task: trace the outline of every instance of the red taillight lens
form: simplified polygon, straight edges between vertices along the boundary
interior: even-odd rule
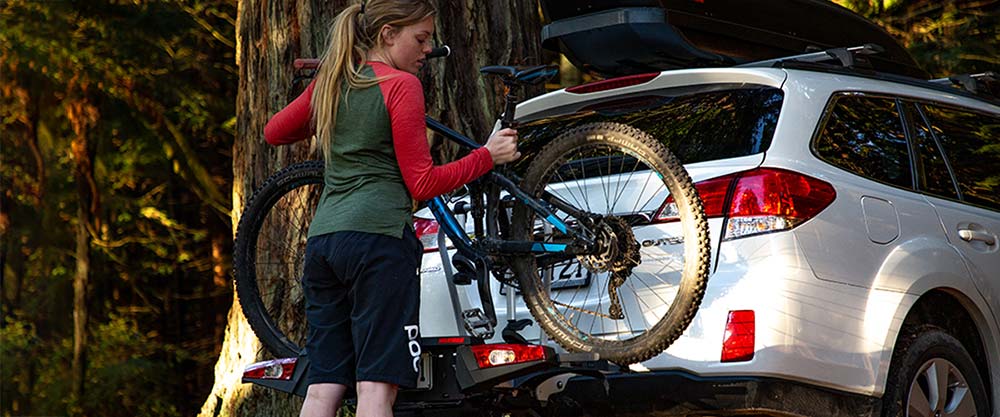
[[[699,195],[701,197],[707,217],[719,217],[725,214],[726,210],[725,203],[729,187],[733,180],[739,176],[739,174],[733,174],[702,181],[695,185]],[[679,212],[676,204],[672,196],[668,196],[656,219],[662,222],[679,221]]]
[[[576,94],[583,94],[609,90],[646,83],[657,77],[661,73],[646,73],[608,79],[591,83],[570,87],[564,91]]]
[[[731,239],[779,230],[790,229],[814,217],[833,202],[837,194],[832,185],[814,178],[787,170],[768,168],[762,168],[743,173],[735,187],[728,215],[726,238]]]
[[[723,241],[792,228],[815,216],[834,201],[836,194],[831,184],[796,172],[773,168],[760,168],[699,182],[695,186],[702,199],[708,217],[728,216]],[[679,221],[676,205],[672,197],[668,197],[656,218],[659,222]],[[732,198],[727,207],[726,197],[734,179]]]
[[[755,314],[753,310],[742,310],[738,311],[730,311],[728,317],[723,342],[721,358],[721,362],[737,362],[748,361],[753,359],[755,347]]]
[[[735,189],[733,203],[730,210],[730,216],[754,216],[767,215],[782,216],[794,219],[807,219],[813,217],[832,202],[836,195],[832,186],[820,180],[790,171],[764,168],[743,173]]]
[[[465,337],[443,337],[442,338],[438,338],[437,343],[440,344],[464,344],[467,342]]]
[[[295,367],[297,362],[297,358],[282,358],[253,364],[247,367],[243,375],[243,378],[264,379],[291,380],[294,373]]]
[[[545,359],[545,354],[543,346],[533,345],[509,344],[486,344],[470,346],[470,347],[480,369],[512,364],[528,362]]]
[[[439,230],[439,225],[436,220],[431,219],[415,218],[414,219],[414,227],[416,236],[420,240],[425,252],[433,252],[438,250],[438,242],[437,237]],[[446,239],[446,247],[451,247],[450,240]]]

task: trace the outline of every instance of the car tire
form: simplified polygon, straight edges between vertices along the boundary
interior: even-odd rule
[[[959,341],[940,327],[928,325],[905,328],[894,350],[883,402],[882,417],[908,417],[927,416],[950,417],[986,417],[990,416],[987,392],[971,356]],[[943,388],[944,396],[938,394]]]

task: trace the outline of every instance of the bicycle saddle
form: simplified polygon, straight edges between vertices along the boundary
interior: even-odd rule
[[[534,85],[542,83],[550,79],[558,73],[558,67],[550,65],[541,65],[537,66],[487,66],[480,69],[481,74],[499,76],[505,84]]]

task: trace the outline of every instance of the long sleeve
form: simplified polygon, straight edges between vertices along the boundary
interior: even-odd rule
[[[310,122],[311,114],[311,107],[310,103],[315,80],[296,99],[272,117],[266,125],[264,131],[265,140],[272,145],[290,144],[311,137],[313,132]]]
[[[391,71],[394,76],[380,83],[391,122],[395,155],[405,183],[412,197],[418,200],[426,200],[455,189],[485,174],[493,167],[492,158],[487,149],[483,147],[456,161],[443,165],[435,166],[431,157],[426,133],[425,106],[422,87],[419,80],[411,74],[399,71],[386,70],[386,65],[375,66],[377,75],[379,70]]]

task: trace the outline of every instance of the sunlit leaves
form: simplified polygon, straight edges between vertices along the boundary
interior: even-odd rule
[[[231,174],[228,161],[234,133],[230,123],[234,113],[236,71],[233,46],[236,0],[154,1],[54,1],[0,0],[0,148],[0,215],[4,275],[0,311],[3,319],[15,314],[38,331],[39,344],[32,353],[36,364],[62,372],[61,380],[37,374],[29,392],[10,396],[5,383],[2,414],[10,414],[6,398],[36,397],[30,408],[12,414],[63,415],[84,412],[91,415],[173,415],[179,412],[163,394],[191,381],[190,371],[143,394],[139,388],[155,380],[179,353],[175,350],[159,350],[155,361],[129,349],[128,343],[150,344],[194,338],[173,329],[187,297],[194,298],[229,289],[215,285],[214,259],[210,236],[225,243],[232,227],[215,202],[204,202],[199,187],[213,187],[218,195],[227,195]],[[101,196],[100,227],[91,231],[91,342],[120,359],[136,354],[140,358],[123,364],[91,364],[92,377],[116,380],[106,392],[94,388],[79,405],[61,402],[69,394],[65,376],[70,346],[64,342],[72,333],[72,277],[75,271],[74,235],[78,204],[70,147],[74,121],[88,125],[88,141],[93,148],[96,190]],[[189,183],[180,173],[198,172],[200,183]],[[117,314],[134,322],[127,326],[112,318]],[[117,341],[115,346],[101,345],[103,336]],[[130,325],[147,338],[128,332]]]
[[[958,73],[976,73],[988,70],[995,70],[1000,64],[1000,0],[833,0],[837,3],[875,21],[901,42],[910,52],[921,66],[936,78]]]

